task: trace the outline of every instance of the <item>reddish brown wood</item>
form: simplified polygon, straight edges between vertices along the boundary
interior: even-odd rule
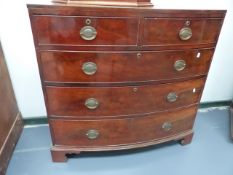
[[[145,18],[143,31],[142,38],[142,44],[145,45],[186,45],[195,44],[214,43],[217,41],[223,20],[222,18],[203,18],[199,19],[195,18],[196,19],[178,18],[167,19],[161,18]],[[190,24],[188,27],[192,29],[192,36],[189,40],[185,41],[181,40],[179,37],[179,31],[184,27],[186,27],[184,23],[189,20]]]
[[[152,141],[175,135],[192,129],[193,124],[195,117],[197,106],[192,106],[184,109],[161,113],[153,114],[131,118],[118,119],[100,120],[96,119],[90,120],[72,120],[54,119],[50,119],[51,127],[53,131],[54,135],[54,140],[57,146],[67,146],[86,147],[90,149],[94,147],[114,146],[121,145],[133,144]],[[89,129],[97,130],[100,136],[95,139],[91,139],[87,138],[86,134]],[[169,131],[165,131],[162,127],[166,121],[172,123],[172,127]]]
[[[53,150],[51,148],[51,154],[53,162],[66,162],[67,160],[67,158],[66,153],[67,155],[66,151],[58,150],[59,151]]]
[[[21,134],[23,127],[23,122],[22,118],[21,113],[18,113],[16,117],[15,115],[15,119],[10,129],[8,128],[7,127],[8,131],[9,131],[7,136],[2,136],[5,137],[5,141],[3,145],[1,146],[0,157],[0,175],[4,175],[6,171],[12,155],[15,148],[17,142]],[[0,126],[3,128],[5,128],[1,126],[5,123],[0,123]],[[1,118],[0,120],[1,122]]]
[[[81,151],[101,151],[118,150],[122,150],[136,148],[147,147],[153,145],[162,143],[167,142],[172,140],[176,141],[181,139],[179,138],[184,138],[184,137],[193,133],[193,130],[187,130],[189,131],[185,131],[176,135],[174,135],[170,137],[165,137],[161,139],[144,142],[140,142],[133,144],[115,145],[103,146],[97,147],[86,147],[68,146],[55,146],[57,145],[52,146],[52,150],[57,150],[58,154],[60,153],[58,152],[64,152],[70,154],[70,153],[75,154],[79,154],[81,149]],[[62,159],[61,159],[57,161],[58,162],[62,162]],[[65,156],[64,162],[65,161],[67,160]],[[54,161],[56,162],[56,160]]]
[[[64,51],[72,51],[70,52],[77,51],[87,51],[91,52],[96,51],[100,51],[104,52],[107,51],[111,52],[118,51],[120,52],[125,51],[153,51],[170,50],[197,49],[214,48],[216,47],[216,43],[210,43],[206,44],[198,44],[198,47],[196,44],[184,45],[166,45],[154,46],[156,45],[148,46],[149,45],[143,46],[138,45],[132,46],[127,45],[123,46],[117,46],[117,47],[112,45],[110,46],[103,46],[97,45],[99,46],[95,46],[87,45],[89,46],[73,45],[41,45],[37,47],[38,52],[39,51],[43,50],[44,51],[53,51],[57,50]]]
[[[33,16],[32,20],[35,26],[39,46],[40,45],[46,45],[50,44],[57,45],[61,44],[66,45],[117,45],[136,45],[137,41],[138,19],[136,18],[123,17],[119,18],[107,17],[109,18],[92,17],[94,16],[88,17],[80,17],[58,16],[44,15],[42,16]],[[91,26],[95,28],[97,32],[97,35],[95,39],[90,41],[86,41],[80,37],[80,30],[85,26]],[[86,19],[92,20],[90,25],[85,24]]]
[[[216,41],[223,19],[225,15],[225,11],[204,10],[164,10],[153,8],[106,8],[61,6],[54,6],[28,5],[30,14],[31,21],[33,28],[34,37],[36,42],[36,46],[43,48],[43,46],[50,48],[62,46],[67,49],[72,48],[78,49],[79,47],[83,48],[81,50],[90,48],[95,51],[96,47],[101,50],[109,50],[107,49],[115,50],[114,46],[124,46],[124,50],[134,49],[137,48],[137,50],[143,47],[156,49],[154,46],[162,47],[162,45],[174,48],[186,47],[193,48],[195,44],[204,45],[201,47],[207,47],[215,45]],[[171,33],[157,43],[150,46],[144,42],[150,39],[148,34],[152,34],[149,28],[145,30],[144,22],[146,26],[148,20],[142,20],[144,19],[162,19],[167,18],[177,27],[166,27],[163,21],[163,28],[160,27],[162,33]],[[98,33],[96,39],[92,41],[85,41],[80,38],[79,33],[81,27],[85,26],[84,20],[88,18],[93,20],[92,26],[96,28]],[[196,42],[191,42],[183,41],[177,40],[179,31],[184,26],[183,22],[186,20],[194,21],[194,28],[193,39],[189,40]],[[196,28],[198,24],[202,25],[200,29]],[[152,21],[153,27],[157,26],[155,22]],[[144,34],[139,32],[139,27],[142,32],[144,31]],[[157,37],[158,32],[155,37],[153,33],[152,38]],[[176,42],[167,43],[169,40]],[[207,38],[202,38],[204,34]],[[139,26],[139,20],[141,21]]]
[[[130,45],[132,46],[137,44],[142,45],[176,45],[199,44],[215,43],[217,41],[223,19],[221,18],[211,18],[203,19],[189,18],[191,19],[183,18],[172,18],[168,19],[160,18],[145,18],[141,25],[143,33],[141,36],[142,40],[139,44],[137,41],[139,18],[120,17],[116,18],[109,17],[103,18],[90,16],[84,17],[55,16],[51,15],[36,16],[37,15],[32,18],[37,33],[38,45],[47,45],[51,44],[56,45],[96,45],[104,45],[108,46],[115,45]],[[89,18],[91,21],[90,25],[96,29],[97,33],[96,39],[89,41],[82,39],[79,34],[82,27],[87,26],[84,21]],[[189,27],[193,30],[193,35],[191,39],[187,41],[182,41],[178,36],[180,29],[184,27],[187,20],[191,22]]]
[[[183,145],[191,142],[193,125],[197,108],[199,102],[223,20],[226,12],[222,10],[165,10],[154,7],[140,8],[127,8],[105,7],[64,6],[52,4],[53,5],[28,5],[41,78],[49,120],[53,144],[52,151],[53,161],[66,161],[66,154],[84,151],[101,151],[126,149],[143,147],[173,140],[183,140]],[[84,24],[86,19],[91,19],[91,25],[97,29],[97,37],[91,41],[82,40],[79,33]],[[187,19],[192,23],[188,26],[192,29],[193,35],[189,41],[180,41],[179,32]],[[98,68],[97,73],[89,77],[83,73],[81,69],[83,62],[91,61],[97,64]],[[96,110],[88,110],[84,105],[86,98],[96,98],[100,104]],[[182,71],[178,72],[174,70],[174,63],[178,58],[186,61],[186,68]],[[100,134],[97,139],[87,139],[86,132],[91,129],[99,130]],[[169,103],[166,98],[169,92],[175,92],[179,95],[177,101]],[[172,129],[166,132],[162,129],[164,122],[172,122]],[[201,57],[196,59],[197,51],[201,52]],[[138,53],[142,55],[138,58]]]
[[[90,5],[107,6],[111,6],[128,7],[138,7],[153,6],[153,4],[149,1],[151,0],[100,0],[102,1],[96,0],[53,0],[52,2],[56,3],[60,3],[72,5],[76,6],[79,5]]]
[[[69,150],[61,148],[58,146],[54,147],[52,147],[51,150],[51,154],[53,162],[66,162],[67,160],[67,156],[70,154],[80,154],[80,151],[74,150],[74,149],[71,151],[67,151]]]
[[[45,82],[53,82],[60,83],[58,82],[81,83],[125,83],[153,81],[160,81],[173,80],[181,78],[189,78],[202,75],[206,75],[213,55],[214,49],[210,49],[190,50],[185,50],[149,52],[141,51],[143,52],[72,52],[50,51],[40,51],[40,57],[41,65]],[[86,75],[82,69],[82,65],[87,62],[92,62],[96,64],[98,69],[94,75]],[[176,71],[173,64],[178,60],[185,60],[186,64],[186,68],[182,71]],[[200,57],[196,58],[198,53],[200,53]]]
[[[193,133],[190,134],[186,136],[180,141],[181,145],[186,145],[191,143],[193,137]]]
[[[2,49],[0,42],[0,175],[4,175],[17,141],[21,133],[23,126],[22,122],[22,118],[18,108],[17,105],[12,86],[7,68]]]
[[[79,87],[46,87],[47,98],[48,106],[48,116],[71,116],[75,117],[88,116],[94,117],[103,116],[113,116],[126,115],[139,114],[158,111],[163,111],[169,109],[173,109],[183,107],[191,104],[198,103],[205,79],[199,79],[183,82],[157,85],[153,86],[152,85],[131,87],[132,86],[118,87],[95,87],[91,88]],[[99,107],[93,110],[88,109],[85,105],[85,101],[89,98],[93,98],[97,99],[99,103]],[[170,92],[174,92],[178,95],[177,101],[173,102],[167,102],[167,96]],[[195,92],[192,91],[195,87]],[[133,88],[137,88],[136,90]]]
[[[137,16],[140,14],[146,17],[157,17],[170,18],[174,17],[181,18],[224,18],[226,13],[226,10],[198,10],[176,9],[160,9],[156,6],[149,8],[147,7],[143,8],[135,8],[107,7],[85,6],[69,6],[50,4],[52,3],[44,4],[46,3],[42,4],[28,4],[27,6],[31,15],[51,15],[74,16],[100,16],[107,17],[111,16],[112,17],[121,16],[125,17],[126,16],[132,17],[133,16]]]

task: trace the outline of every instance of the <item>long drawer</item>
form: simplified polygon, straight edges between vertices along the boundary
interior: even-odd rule
[[[125,144],[133,144],[151,141],[161,139],[175,135],[192,129],[193,124],[195,117],[197,106],[193,106],[180,110],[176,110],[171,112],[167,112],[148,115],[139,117],[131,118],[120,119],[90,120],[72,120],[54,119],[50,119],[50,124],[52,131],[55,145],[75,146],[82,147],[115,146]]]
[[[171,83],[167,84],[153,85],[135,86],[113,87],[62,87],[48,86],[44,88],[46,93],[48,116],[62,116],[85,117],[90,117],[115,116],[137,114],[147,113],[152,112],[169,110],[193,104],[198,103],[203,87],[205,81],[205,77],[201,79],[189,80],[190,81]]]
[[[119,18],[111,17],[98,17],[88,16],[84,17],[80,16],[67,16],[45,15],[34,15],[32,21],[34,26],[37,39],[38,45],[80,45],[84,46],[87,45],[91,46],[100,45],[107,45],[111,46],[124,45],[137,45],[138,18],[132,17],[117,17]]]
[[[214,47],[209,49],[165,51],[147,52],[146,51],[140,52],[87,52],[43,51],[40,52],[40,60],[42,73],[44,78],[43,81],[48,82],[59,82],[91,83],[126,83],[139,82],[172,80],[182,78],[188,78],[207,74],[208,70],[214,50]]]
[[[216,43],[220,32],[223,21],[223,19],[221,18],[166,18],[145,18],[143,28],[142,43],[144,46],[149,45],[153,45],[157,46],[164,45],[182,45],[199,44],[203,44]]]

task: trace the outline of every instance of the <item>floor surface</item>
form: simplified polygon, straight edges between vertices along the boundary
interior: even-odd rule
[[[83,153],[74,158],[70,158],[67,163],[52,163],[49,148],[50,148],[51,142],[48,126],[36,126],[24,129],[23,133],[17,145],[7,171],[7,175],[233,175],[233,143],[230,138],[229,119],[229,111],[226,109],[211,109],[199,111],[197,117],[194,129],[195,133],[192,143],[186,146],[182,146],[176,142],[167,143],[142,149],[123,151],[92,153]]]

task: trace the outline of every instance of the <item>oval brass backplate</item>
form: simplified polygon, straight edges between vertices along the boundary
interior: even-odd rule
[[[97,139],[99,137],[99,133],[98,130],[92,129],[91,129],[87,131],[86,134],[87,138],[93,140],[93,139]]]
[[[91,26],[83,26],[85,27],[81,28],[80,33],[81,38],[88,41],[93,40],[96,38],[97,34],[97,32],[95,28]]]
[[[95,63],[91,62],[85,62],[82,66],[82,68],[83,72],[87,75],[92,75],[96,73],[97,69],[97,65]]]
[[[189,40],[192,36],[192,32],[191,28],[187,27],[183,27],[179,32],[179,36],[181,40]]]
[[[170,102],[175,102],[177,100],[178,96],[175,92],[170,92],[167,96],[167,101]]]
[[[177,71],[181,71],[185,69],[186,65],[186,62],[183,60],[179,60],[175,61],[174,65],[174,69]]]
[[[97,99],[93,98],[88,98],[85,102],[85,106],[89,109],[96,109],[99,105],[99,103]]]
[[[164,124],[163,122],[162,129],[165,131],[170,131],[172,128],[172,123],[170,122],[165,122]]]

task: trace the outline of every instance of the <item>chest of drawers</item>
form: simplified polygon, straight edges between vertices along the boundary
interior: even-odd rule
[[[164,10],[151,7],[137,8],[94,7],[55,5],[28,5],[40,73],[46,105],[53,144],[51,151],[54,161],[66,161],[66,154],[77,153],[84,151],[100,151],[125,149],[143,147],[173,140],[181,141],[183,145],[191,142],[193,133],[192,129],[198,106],[225,14],[225,10]]]

